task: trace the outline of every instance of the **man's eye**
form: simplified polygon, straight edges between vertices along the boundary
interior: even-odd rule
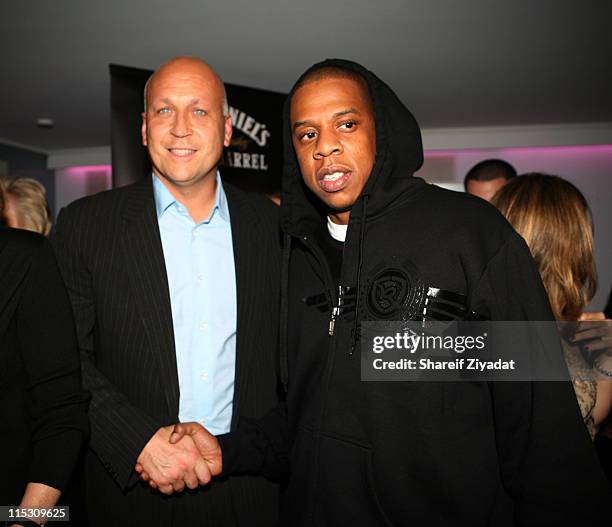
[[[205,110],[201,109],[196,109],[195,111],[194,109],[194,114],[198,116],[205,116],[207,112]]]
[[[357,123],[354,121],[348,121],[341,123],[339,127],[341,128],[348,129],[353,129]]]
[[[312,131],[308,131],[301,134],[300,133],[299,139],[302,140],[308,139],[312,139],[316,136],[316,132]]]
[[[170,108],[168,107],[162,107],[164,108],[160,108],[157,112],[159,114],[165,114],[170,112]]]

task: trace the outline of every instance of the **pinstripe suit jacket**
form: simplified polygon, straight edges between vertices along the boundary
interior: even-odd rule
[[[141,450],[159,427],[178,422],[179,389],[168,284],[150,177],[138,183],[78,200],[61,211],[53,238],[57,256],[72,302],[80,347],[84,387],[92,393],[90,416],[92,432],[85,470],[90,523],[94,525],[185,525],[195,522],[199,525],[274,525],[278,507],[278,486],[254,475],[213,482],[210,486],[168,498],[150,490],[138,480],[133,466]],[[260,417],[277,402],[277,334],[279,257],[280,245],[277,208],[265,198],[247,194],[224,183],[230,211],[237,285],[237,333],[235,383],[232,430],[240,417]]]

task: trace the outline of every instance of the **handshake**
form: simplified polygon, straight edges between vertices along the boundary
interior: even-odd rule
[[[137,460],[135,470],[140,475],[140,479],[148,483],[150,487],[168,495],[183,491],[186,485],[189,489],[194,489],[201,485],[205,485],[209,483],[213,476],[220,475],[222,468],[222,453],[218,440],[198,423],[188,422],[160,428],[144,447]]]

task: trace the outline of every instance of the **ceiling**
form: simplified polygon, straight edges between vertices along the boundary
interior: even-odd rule
[[[461,0],[312,0],[299,2],[283,0],[230,0],[211,2],[192,0],[107,0],[98,3],[79,0],[19,0],[3,3],[0,24],[0,45],[3,75],[0,84],[0,141],[22,143],[45,151],[110,144],[108,63],[153,69],[168,58],[181,54],[197,55],[208,61],[227,82],[286,92],[299,74],[314,62],[333,56],[354,59],[366,65],[392,86],[425,128],[571,123],[612,122],[612,3],[607,0],[574,1],[556,0]],[[53,130],[39,130],[34,123],[39,116],[55,119]]]

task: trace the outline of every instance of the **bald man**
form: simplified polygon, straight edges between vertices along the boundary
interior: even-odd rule
[[[267,198],[247,195],[221,181],[218,168],[224,146],[229,146],[232,130],[224,87],[216,73],[198,58],[178,57],[161,66],[147,82],[141,134],[152,163],[152,173],[136,184],[76,201],[60,213],[54,240],[58,259],[71,296],[77,325],[85,387],[93,393],[90,411],[92,438],[85,464],[89,518],[92,525],[275,525],[277,515],[278,487],[262,478],[247,476],[217,480],[205,488],[212,472],[188,436],[173,446],[168,440],[174,422],[195,421],[220,434],[232,431],[240,420],[260,417],[276,404],[279,249],[277,209]],[[139,481],[135,467],[155,475],[155,489]]]

